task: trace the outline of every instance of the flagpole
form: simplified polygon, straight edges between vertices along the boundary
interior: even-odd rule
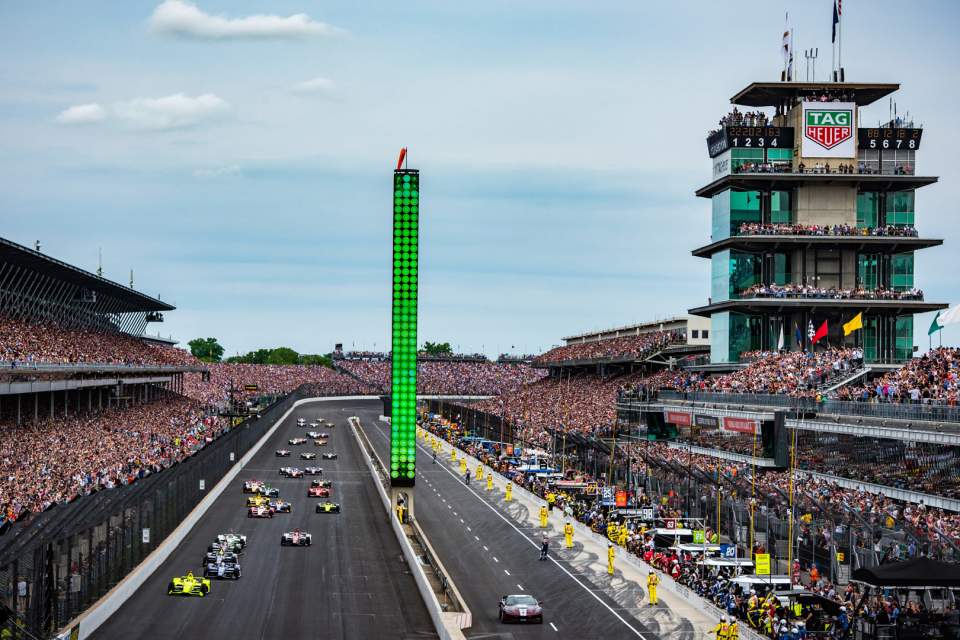
[[[838,0],[839,4],[838,5],[838,32],[837,55],[837,64],[841,79],[842,81],[842,0]]]

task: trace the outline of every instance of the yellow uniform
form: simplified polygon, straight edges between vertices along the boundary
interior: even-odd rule
[[[492,473],[487,475],[487,490],[492,492],[493,488],[493,478]]]
[[[556,500],[556,496],[554,492],[551,492],[547,494],[548,509],[552,510],[555,504]]]
[[[659,577],[656,573],[652,572],[647,576],[647,582],[649,597],[649,601],[652,606],[658,604],[657,587],[659,583]]]
[[[505,493],[505,501],[510,502],[508,501],[512,501],[512,482],[508,481],[506,486]]]
[[[573,540],[574,528],[571,523],[567,522],[564,527],[565,543],[566,548],[573,548]]]
[[[628,539],[628,529],[624,525],[620,530],[618,535],[617,544],[625,547]]]
[[[483,479],[484,474],[482,465],[478,465],[476,471],[476,477],[479,481],[479,479]]]
[[[614,547],[611,545],[609,545],[607,554],[608,564],[607,570],[609,575],[614,575],[614,566],[615,552]]]
[[[539,512],[540,528],[546,528],[548,523],[548,510],[546,506],[541,506]]]
[[[738,624],[735,619],[728,627],[728,634],[727,636],[728,640],[739,640],[739,631]]]
[[[466,459],[461,457],[460,462],[460,472],[463,474],[467,472],[467,466]]]

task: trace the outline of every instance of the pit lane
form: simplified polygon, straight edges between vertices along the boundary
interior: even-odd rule
[[[376,416],[380,402],[351,400],[307,404],[294,410],[165,562],[125,604],[92,635],[96,640],[143,638],[178,639],[199,634],[210,640],[241,638],[283,639],[320,638],[364,639],[371,638],[437,638],[432,622],[402,555],[368,471],[345,418],[362,410]],[[204,598],[170,597],[165,594],[169,579],[190,570],[201,574],[200,560],[217,532],[235,531],[247,535],[247,546],[240,558],[244,577],[236,581],[212,581],[211,593]],[[273,519],[247,519],[242,483],[255,476],[280,489],[281,497],[293,504],[293,514],[277,514]],[[315,514],[314,507],[319,500],[305,496],[310,480],[280,478],[279,466],[322,466],[325,478],[335,483],[331,500],[342,504],[341,514]],[[319,416],[335,422],[327,448],[306,445],[288,446],[286,441],[307,431],[295,425],[300,416],[310,421]],[[312,548],[280,547],[281,534],[296,527],[313,534]],[[339,460],[321,460],[319,454],[323,450],[337,451]],[[317,461],[299,460],[300,451],[318,452]],[[275,449],[288,448],[294,453],[290,458],[276,458]]]

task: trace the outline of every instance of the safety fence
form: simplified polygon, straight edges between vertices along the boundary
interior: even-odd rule
[[[83,611],[117,584],[170,534],[207,493],[295,401],[306,396],[318,395],[310,384],[304,386],[241,422],[186,460],[127,485],[105,490],[50,509],[16,525],[0,539],[0,608],[7,606],[12,614],[0,627],[0,638],[46,638]]]

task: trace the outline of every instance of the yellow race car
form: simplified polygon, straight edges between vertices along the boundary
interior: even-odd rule
[[[168,595],[173,595],[194,596],[203,597],[209,593],[211,584],[210,579],[194,576],[193,572],[188,572],[186,575],[172,578],[168,586]]]
[[[255,496],[251,496],[247,498],[247,508],[252,507],[267,506],[271,500],[265,496],[261,495],[257,495]]]

